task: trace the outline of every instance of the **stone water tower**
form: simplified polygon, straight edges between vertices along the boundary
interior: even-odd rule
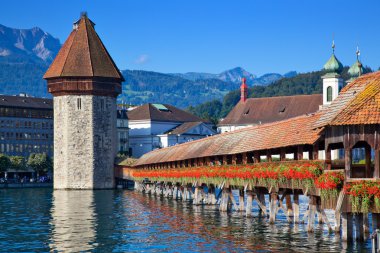
[[[73,30],[44,76],[48,84],[48,90],[54,97],[54,189],[105,189],[114,187],[114,160],[116,153],[117,136],[116,129],[116,96],[121,93],[121,83],[124,79],[96,32],[94,28],[95,24],[88,18],[86,14],[82,14],[80,19],[74,23]]]

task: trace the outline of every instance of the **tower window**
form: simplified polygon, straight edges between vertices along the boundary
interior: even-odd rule
[[[80,110],[81,110],[82,107],[81,98],[77,98],[77,109]]]
[[[100,102],[100,110],[103,111],[104,111],[104,99],[101,99]]]
[[[327,97],[327,102],[331,102],[332,100],[332,88],[333,87],[329,86],[327,88],[327,95],[326,93]]]

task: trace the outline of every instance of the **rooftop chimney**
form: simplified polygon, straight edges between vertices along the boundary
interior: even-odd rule
[[[240,88],[241,90],[241,100],[239,101],[244,102],[247,100],[248,96],[248,87],[246,83],[246,78],[243,77],[242,80],[242,84]]]

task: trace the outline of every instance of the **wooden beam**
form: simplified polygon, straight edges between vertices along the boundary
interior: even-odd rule
[[[281,148],[280,151],[280,161],[286,161],[286,152],[285,148]]]
[[[227,165],[227,155],[223,155],[223,165]]]
[[[319,144],[317,143],[315,144],[314,144],[312,148],[313,148],[312,153],[312,157],[309,156],[309,159],[312,160],[318,160],[319,156]]]
[[[297,150],[295,155],[294,160],[303,160],[303,146],[299,145],[298,147],[297,145]]]
[[[236,154],[233,154],[231,158],[232,160],[232,165],[236,165],[237,163],[237,159]]]
[[[239,211],[242,212],[245,210],[244,199],[244,190],[245,189],[241,188],[239,190]]]
[[[363,222],[363,213],[359,213],[355,215],[355,237],[356,241],[363,241],[364,237]]]

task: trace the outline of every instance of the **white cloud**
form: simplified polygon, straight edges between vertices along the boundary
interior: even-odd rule
[[[149,56],[145,54],[141,55],[135,60],[136,65],[137,64],[144,64],[149,60]]]

